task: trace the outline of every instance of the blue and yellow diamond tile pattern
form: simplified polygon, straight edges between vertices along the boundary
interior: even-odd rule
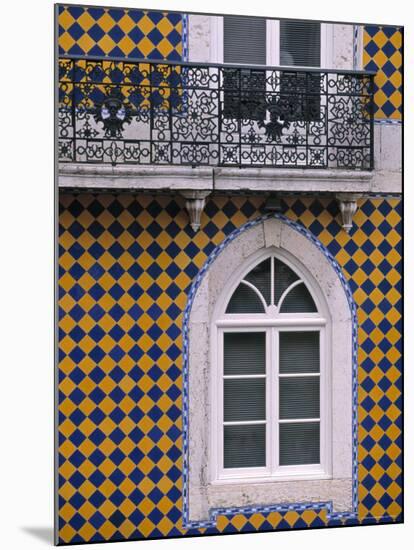
[[[59,346],[59,538],[60,544],[179,536],[190,534],[249,532],[322,526],[336,523],[326,517],[326,509],[219,516],[215,528],[184,530],[182,522],[183,505],[182,456],[182,323],[189,287],[209,255],[234,229],[259,216],[263,198],[216,197],[207,202],[200,232],[192,233],[182,199],[121,194],[62,194],[60,207]],[[353,291],[359,322],[358,413],[359,506],[358,519],[344,521],[361,523],[399,521],[402,513],[401,414],[401,270],[401,213],[398,199],[369,199],[361,200],[350,235],[341,230],[336,203],[329,199],[291,198],[282,201],[284,215],[302,224],[326,246],[339,263]]]
[[[167,13],[130,9],[61,5],[58,9],[58,35],[59,55],[72,55],[104,57],[108,56],[126,58],[144,58],[154,60],[160,60],[179,61],[183,60],[183,15],[176,13]]]
[[[372,70],[377,72],[375,79],[374,113],[375,119],[382,119],[401,120],[402,116],[402,58],[403,36],[401,27],[383,26],[371,26],[364,26],[363,39],[363,65],[366,70]]]

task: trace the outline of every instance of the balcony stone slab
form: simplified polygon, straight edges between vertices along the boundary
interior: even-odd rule
[[[165,166],[132,166],[118,165],[114,166],[94,164],[89,165],[68,163],[59,165],[59,187],[93,190],[97,189],[165,192],[170,193],[185,191],[197,191],[247,193],[339,193],[358,193],[365,194],[380,193],[397,194],[401,193],[401,172],[387,170],[358,171],[331,169],[235,168],[226,167],[220,168],[207,167]]]

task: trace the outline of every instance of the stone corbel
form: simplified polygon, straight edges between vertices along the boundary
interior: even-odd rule
[[[196,232],[199,230],[201,222],[201,216],[204,209],[207,196],[210,194],[210,191],[193,190],[191,191],[181,191],[181,195],[184,197],[186,209],[189,215],[190,220],[190,224],[194,232]]]
[[[352,228],[353,222],[353,217],[357,209],[357,200],[363,196],[361,194],[345,193],[337,193],[335,196],[340,210],[342,223],[342,227],[348,234]]]

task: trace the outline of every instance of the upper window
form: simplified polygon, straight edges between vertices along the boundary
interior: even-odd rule
[[[326,465],[327,447],[326,425],[328,414],[327,385],[326,320],[318,308],[317,300],[307,282],[286,260],[271,254],[248,270],[230,296],[222,314],[215,321],[217,333],[217,386],[213,396],[217,425],[213,430],[216,434],[216,479],[294,477],[325,477],[329,475]]]
[[[222,55],[216,60],[227,64],[264,65],[283,65],[289,67],[321,67],[322,53],[326,54],[326,48],[321,49],[322,34],[326,35],[326,26],[318,22],[308,21],[280,21],[263,18],[236,16],[223,16],[222,23]],[[224,71],[223,85],[225,90],[223,105],[223,114],[226,118],[254,120],[263,120],[266,116],[265,98],[266,90],[266,72],[256,68],[229,68]],[[320,78],[318,74],[302,74],[285,70],[280,76],[280,86],[279,90],[281,97],[289,101],[291,120],[319,121],[321,117],[320,102]]]
[[[280,56],[279,65],[293,66],[316,67],[321,67],[321,23],[310,21],[279,21]]]
[[[226,15],[223,19],[223,62],[231,64],[270,65],[278,65],[302,67],[321,67],[321,33],[322,27],[321,23],[312,21],[298,21],[292,20],[280,21],[263,18]]]

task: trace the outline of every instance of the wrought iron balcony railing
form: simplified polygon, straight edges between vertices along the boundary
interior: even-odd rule
[[[305,70],[259,67],[98,59],[59,58],[58,134],[60,162],[210,166],[308,168],[335,168],[364,170],[373,168],[373,73],[350,71]]]

